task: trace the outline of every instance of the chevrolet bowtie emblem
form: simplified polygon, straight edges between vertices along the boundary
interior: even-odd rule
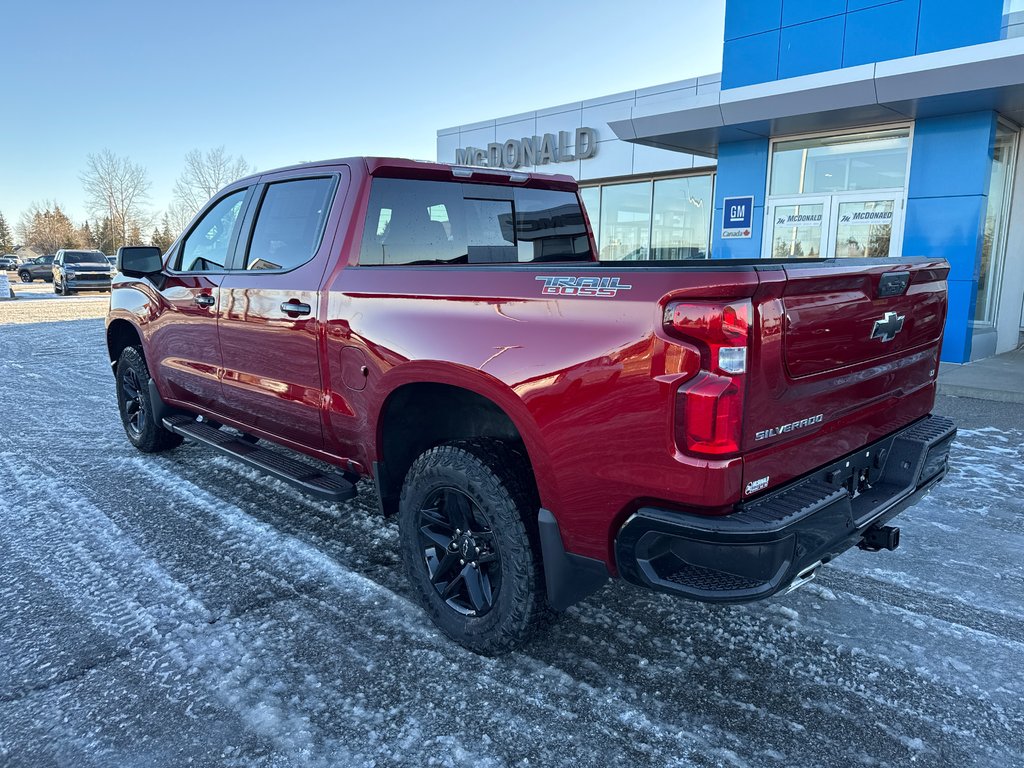
[[[904,324],[905,316],[896,314],[895,312],[886,312],[883,318],[875,321],[870,338],[886,342],[892,341],[895,337],[902,329]]]

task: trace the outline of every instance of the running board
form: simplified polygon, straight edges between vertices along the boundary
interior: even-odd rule
[[[165,428],[186,438],[214,449],[227,456],[319,498],[339,502],[350,500],[357,495],[356,486],[344,474],[322,471],[304,462],[284,456],[277,452],[253,444],[205,422],[201,422],[190,416],[181,414],[165,417],[162,421]]]

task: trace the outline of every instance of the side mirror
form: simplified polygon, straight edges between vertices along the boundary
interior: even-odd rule
[[[162,255],[159,248],[150,246],[137,246],[131,247],[123,246],[118,249],[117,258],[117,268],[123,275],[131,277],[147,277],[161,272],[163,267]]]

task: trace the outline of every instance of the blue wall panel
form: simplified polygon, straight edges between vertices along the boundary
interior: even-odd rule
[[[908,197],[927,197],[987,194],[990,174],[992,144],[995,134],[996,118],[993,112],[978,112],[919,120],[915,123],[911,173]]]
[[[726,7],[725,28],[725,41],[760,33],[775,30],[781,27],[782,5],[782,0],[728,0]]]
[[[715,187],[715,208],[712,224],[712,254],[714,258],[760,258],[768,161],[768,139],[745,141],[719,145],[718,168]],[[755,204],[752,220],[752,236],[748,239],[721,239],[722,202],[725,197],[753,195]]]
[[[949,301],[942,354],[942,361],[966,364],[971,358],[971,322],[974,318],[982,237],[982,225],[987,199],[984,195],[956,197],[914,198],[908,200],[907,205],[903,251],[903,256],[928,256],[945,258],[950,264],[948,283]]]
[[[779,29],[773,31],[724,42],[721,88],[725,89],[764,82],[775,81],[778,77],[779,39]]]
[[[950,279],[947,283],[948,301],[943,343],[940,358],[941,362],[964,363],[969,362],[971,354],[972,332],[970,321],[975,315],[977,292],[977,282],[973,281],[954,280]]]
[[[847,11],[847,0],[783,0],[782,27],[789,26],[843,14]]]
[[[900,0],[881,5],[847,13],[843,58],[844,67],[905,57],[916,53],[919,0]]]
[[[784,27],[781,32],[778,74],[779,79],[836,69],[842,66],[845,19],[845,14],[791,27]]]
[[[723,89],[782,78],[998,40],[1001,33],[1003,2],[998,0],[822,0],[727,0],[723,65]],[[730,46],[744,40],[746,45]]]
[[[896,0],[848,0],[847,5],[847,11],[850,12],[892,3]],[[913,0],[916,6],[919,2],[919,0]]]
[[[950,265],[949,285],[950,299],[942,357],[945,361],[961,363],[969,361],[971,348],[971,325],[974,315],[991,161],[991,154],[996,125],[995,115],[991,111],[917,120],[915,124],[904,232],[903,256],[945,257]]]
[[[925,53],[998,40],[1002,22],[1003,0],[920,0],[917,54]]]
[[[912,198],[907,201],[903,250],[903,256],[941,257],[948,260],[951,268],[950,279],[965,280],[977,280],[981,245],[982,221],[988,198],[983,195],[968,196],[927,198]]]

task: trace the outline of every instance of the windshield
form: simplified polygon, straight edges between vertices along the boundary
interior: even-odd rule
[[[101,253],[97,252],[79,251],[65,251],[64,256],[64,264],[107,264],[105,256]]]

